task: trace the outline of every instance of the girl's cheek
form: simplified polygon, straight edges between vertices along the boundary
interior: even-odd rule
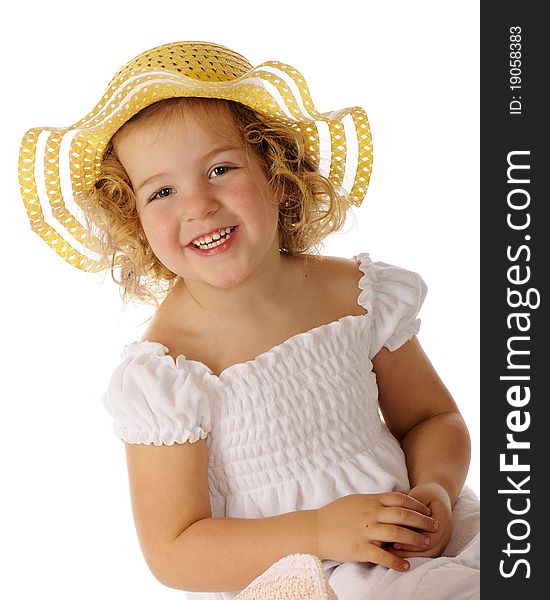
[[[164,239],[168,236],[177,235],[179,231],[180,225],[179,219],[175,217],[168,211],[159,211],[158,214],[152,215],[141,222],[148,237],[160,239]]]

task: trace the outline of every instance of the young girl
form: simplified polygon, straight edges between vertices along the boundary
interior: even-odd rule
[[[162,300],[141,341],[127,345],[104,398],[117,434],[125,442],[135,524],[144,557],[155,576],[167,586],[196,593],[197,598],[233,598],[291,555],[321,560],[326,589],[340,599],[403,598],[477,598],[479,593],[478,503],[473,493],[463,487],[469,464],[469,435],[456,405],[416,339],[426,286],[416,273],[375,261],[364,252],[349,260],[312,254],[325,236],[341,227],[349,204],[360,205],[369,182],[372,153],[367,117],[359,107],[321,114],[316,111],[302,76],[290,66],[271,61],[254,68],[237,53],[212,43],[179,42],[148,50],[120,69],[95,109],[70,129],[30,129],[23,141],[20,158],[21,191],[34,229],[68,262],[89,272],[110,268],[127,298]]]

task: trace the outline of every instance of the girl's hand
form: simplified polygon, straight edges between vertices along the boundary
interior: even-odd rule
[[[354,494],[339,499],[317,510],[317,554],[322,559],[331,559],[341,562],[370,562],[405,572],[409,567],[409,563],[401,557],[383,548],[397,542],[403,546],[427,548],[432,545],[425,542],[433,533],[435,519],[430,517],[430,511],[426,505],[410,494],[388,492],[379,494]]]
[[[428,535],[432,541],[428,549],[420,544],[403,544],[400,542],[394,543],[391,552],[400,558],[421,556],[426,557],[435,557],[439,556],[447,545],[451,536],[452,530],[452,508],[448,493],[440,484],[433,482],[427,482],[419,485],[410,490],[409,496],[418,500],[430,508],[433,520],[437,521],[438,525],[436,530],[423,529],[419,531],[419,535]]]

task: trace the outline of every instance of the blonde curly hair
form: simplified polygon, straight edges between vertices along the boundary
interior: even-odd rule
[[[179,278],[158,260],[147,240],[139,219],[135,195],[128,175],[116,155],[113,142],[127,126],[148,119],[167,119],[177,110],[191,109],[202,122],[219,132],[234,136],[234,130],[228,131],[227,120],[219,117],[229,111],[232,119],[229,124],[237,126],[244,149],[261,164],[276,198],[280,198],[278,223],[279,247],[281,252],[288,255],[296,255],[308,252],[318,253],[323,239],[343,226],[349,204],[345,195],[335,188],[331,181],[319,173],[316,166],[307,156],[303,136],[299,129],[266,117],[237,102],[205,98],[173,98],[155,103],[144,109],[127,122],[112,138],[103,156],[99,176],[90,195],[90,204],[94,213],[87,216],[99,227],[102,256],[109,262],[112,277],[120,286],[124,302],[133,299],[157,305]]]

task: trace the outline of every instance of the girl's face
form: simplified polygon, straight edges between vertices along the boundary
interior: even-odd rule
[[[186,280],[200,282],[221,288],[235,286],[263,268],[280,253],[277,231],[278,205],[262,168],[257,160],[245,151],[229,110],[220,110],[220,133],[202,122],[193,110],[183,105],[176,110],[130,124],[116,136],[114,143],[116,153],[131,181],[136,197],[138,213],[148,241],[157,258],[169,269]]]

